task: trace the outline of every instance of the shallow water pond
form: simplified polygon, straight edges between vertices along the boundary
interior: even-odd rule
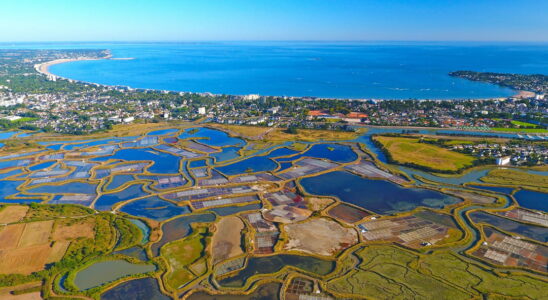
[[[142,189],[143,185],[139,183],[140,184],[134,184],[128,187],[121,191],[115,193],[107,194],[102,194],[97,200],[95,204],[95,208],[99,210],[106,211],[112,210],[112,206],[120,202],[148,195],[149,194]]]
[[[306,191],[311,194],[327,196],[335,196],[344,201],[361,207],[380,214],[392,214],[400,212],[410,211],[419,206],[423,206],[433,208],[442,208],[447,205],[458,203],[459,199],[433,190],[414,188],[405,188],[388,181],[367,179],[347,172],[337,171],[324,174],[318,176],[305,178],[301,180],[301,184]]]
[[[182,133],[179,137],[181,139],[199,139],[199,142],[209,146],[223,147],[226,146],[241,146],[245,145],[245,141],[239,138],[231,137],[226,133],[222,131],[203,127],[201,128],[194,128],[188,129]]]
[[[181,207],[174,204],[170,202],[163,200],[156,196],[151,196],[151,197],[140,199],[129,203],[124,205],[120,210],[121,211],[129,214],[134,216],[147,218],[158,221],[163,221],[172,217],[183,214],[190,213],[190,209],[186,206]]]
[[[244,285],[247,279],[254,275],[263,274],[269,274],[274,273],[280,270],[285,266],[291,266],[319,275],[327,275],[335,268],[335,262],[321,259],[309,256],[292,255],[284,254],[280,254],[278,255],[263,257],[254,257],[250,258],[246,267],[235,275],[231,277],[228,277],[219,281],[219,284],[223,286],[236,287],[240,287]]]
[[[116,280],[128,276],[143,273],[151,272],[156,270],[156,266],[149,264],[136,264],[130,263],[124,260],[111,260],[107,261],[103,261],[95,263],[85,268],[77,273],[74,279],[74,284],[81,290],[85,290],[99,286]]]
[[[213,222],[216,218],[214,214],[210,213],[204,213],[206,214],[201,214],[185,216],[175,219],[163,224],[162,229],[163,234],[161,240],[152,245],[151,248],[153,255],[158,256],[160,252],[160,248],[166,244],[172,241],[176,240],[181,239],[187,236],[191,233],[190,223],[198,223]]]
[[[288,158],[281,158],[277,161],[293,161],[298,159],[302,157],[310,157],[315,158],[326,159],[330,160],[334,162],[342,163],[346,163],[351,162],[357,159],[357,154],[353,151],[351,147],[347,145],[335,144],[315,144],[310,149],[299,155]]]
[[[520,190],[514,194],[514,197],[520,206],[531,209],[538,210],[548,213],[548,194],[544,193],[527,190]]]
[[[127,161],[152,161],[155,163],[147,169],[152,173],[163,173],[172,174],[179,173],[180,157],[179,157],[163,152],[156,151],[150,148],[143,149],[124,149],[117,151],[114,155],[96,158],[91,161],[106,161],[110,159],[121,159]]]
[[[259,286],[255,291],[248,295],[233,295],[227,294],[215,295],[211,295],[205,292],[198,292],[191,295],[186,299],[193,300],[276,300],[280,299],[279,295],[282,284],[274,282],[272,282]]]
[[[226,166],[219,167],[215,168],[222,173],[229,176],[248,173],[262,172],[271,171],[277,168],[277,163],[263,156],[257,156],[249,158],[243,160]]]
[[[543,242],[548,242],[548,228],[537,226],[529,225],[518,222],[502,217],[489,214],[485,212],[475,211],[470,214],[471,219],[476,223],[481,223],[479,222],[487,223],[508,232],[513,232],[538,241]]]
[[[101,295],[101,300],[124,300],[128,299],[143,300],[170,300],[171,298],[162,294],[158,283],[155,278],[142,278],[124,282],[107,291]]]

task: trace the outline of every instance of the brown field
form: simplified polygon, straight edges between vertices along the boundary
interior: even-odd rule
[[[33,292],[31,293],[30,293],[19,295],[5,294],[7,295],[0,295],[0,299],[5,300],[42,300],[41,293],[39,292]]]
[[[42,282],[33,282],[5,288],[0,288],[0,299],[5,300],[35,300],[42,299],[39,292],[26,293],[21,295],[12,295],[11,292],[14,291],[18,291],[25,290],[33,288],[41,287]]]
[[[214,127],[224,129],[229,131],[230,132],[240,136],[251,138],[256,138],[262,135],[272,128],[267,127],[253,126],[228,125],[226,124],[211,124],[213,128]]]
[[[314,211],[320,211],[324,209],[335,201],[335,200],[328,198],[308,197],[306,197],[305,200],[307,202],[309,209],[313,210]]]
[[[29,208],[28,206],[8,206],[1,210],[0,211],[0,223],[6,224],[21,221],[26,214]]]
[[[25,224],[15,224],[6,226],[0,229],[0,250],[12,249],[17,247],[18,244],[25,227]]]
[[[81,237],[90,238],[94,238],[94,219],[87,219],[86,221],[70,225],[64,224],[62,222],[58,222],[52,236],[53,240],[58,241],[63,241],[72,240]]]
[[[56,241],[51,247],[51,251],[49,257],[48,255],[47,263],[51,263],[56,262],[61,260],[66,252],[71,242],[67,241]]]
[[[43,221],[28,223],[26,223],[25,229],[19,243],[18,247],[24,247],[43,244],[48,242],[53,224],[53,219],[48,221]]]
[[[30,274],[43,269],[50,253],[51,249],[49,244],[44,244],[40,245],[14,249],[0,251],[0,274]]]
[[[342,203],[332,208],[328,212],[329,216],[333,217],[347,223],[351,224],[357,222],[370,215],[368,212],[362,210],[346,204]]]
[[[358,242],[356,231],[350,228],[345,228],[334,221],[324,218],[318,218],[302,223],[286,225],[284,228],[288,236],[288,241],[285,245],[285,250],[296,250],[324,256],[329,256]]]
[[[213,262],[214,264],[232,257],[242,254],[243,252],[241,248],[241,232],[244,228],[244,224],[240,218],[232,216],[224,218],[216,224],[216,230],[213,236],[212,241]]]
[[[325,130],[301,129],[297,129],[297,134],[290,134],[285,132],[285,129],[280,128],[276,128],[268,133],[264,138],[265,141],[280,142],[293,141],[316,142],[314,141],[326,140],[330,141],[337,140],[350,140],[354,139],[361,134],[357,132],[348,132]]]

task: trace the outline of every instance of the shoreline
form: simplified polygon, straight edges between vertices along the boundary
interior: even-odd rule
[[[65,59],[59,59],[38,64],[34,65],[35,70],[39,73],[47,76],[74,81],[79,81],[73,79],[65,78],[52,73],[49,70],[50,67],[54,65],[79,61],[85,61],[108,60],[132,60],[135,58],[115,58],[110,54],[106,56],[101,58],[79,57],[80,58]]]
[[[497,100],[509,98],[517,98],[521,99],[533,97],[537,94],[531,91],[517,90],[507,87],[511,90],[515,92],[513,95],[496,97],[482,98],[451,98],[447,99],[443,98],[425,98],[409,99],[359,98],[335,98],[312,96],[287,96],[265,95],[260,95],[267,97],[277,97],[300,98],[311,98],[321,100],[357,101],[390,101],[394,100],[405,101],[453,101],[476,100]],[[112,54],[107,55],[107,56],[100,58],[81,57],[72,59],[59,59],[34,65],[35,70],[40,74],[45,75],[51,78],[68,80],[72,82],[79,82],[87,84],[92,84],[107,87],[126,87],[130,89],[157,91],[163,91],[158,89],[144,88],[137,88],[129,86],[117,85],[110,85],[91,82],[62,77],[49,72],[49,67],[59,64],[80,61],[111,60],[132,60],[136,58],[113,58]],[[179,91],[169,90],[170,92],[177,93],[184,92],[182,93],[205,94],[207,93],[215,95],[232,95],[230,94],[203,92]],[[244,95],[233,95],[235,96],[246,96]]]
[[[112,55],[110,55],[103,58],[96,58],[82,57],[70,59],[59,59],[42,63],[34,65],[35,70],[39,73],[47,76],[50,77],[63,78],[59,76],[49,72],[49,67],[53,66],[54,65],[72,62],[79,61],[90,61],[95,60],[110,59]]]

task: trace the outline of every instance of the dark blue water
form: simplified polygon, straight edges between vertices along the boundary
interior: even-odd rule
[[[468,187],[471,187],[486,190],[492,191],[505,194],[509,194],[516,188],[506,187],[500,187],[481,185],[468,185]]]
[[[105,211],[111,210],[113,205],[119,202],[125,201],[136,198],[148,195],[142,188],[142,184],[134,184],[118,192],[110,194],[102,194],[97,200],[94,207],[98,210]]]
[[[180,158],[176,156],[163,152],[155,151],[150,148],[143,149],[124,149],[117,151],[114,155],[96,158],[91,161],[106,161],[110,159],[122,159],[128,161],[144,161],[148,160],[154,162],[154,164],[148,168],[148,171],[152,173],[168,173],[172,174],[179,173],[179,166]]]
[[[192,231],[191,223],[207,223],[215,221],[216,217],[213,213],[205,213],[203,214],[196,214],[185,216],[175,219],[163,224],[162,229],[163,234],[161,240],[155,243],[151,246],[151,250],[154,256],[158,256],[160,253],[160,248],[166,244],[172,241],[176,240],[181,239],[189,235]]]
[[[257,156],[248,158],[238,162],[225,166],[215,168],[222,173],[229,176],[247,173],[271,171],[277,168],[278,166],[275,162],[270,159],[263,156]]]
[[[520,190],[514,194],[514,196],[520,206],[526,208],[538,210],[548,213],[548,195],[545,193],[538,192],[527,190]]]
[[[401,212],[409,211],[419,206],[435,208],[442,208],[447,205],[453,204],[459,202],[457,198],[443,194],[439,192],[426,189],[410,188],[404,188],[398,185],[388,181],[367,179],[347,172],[336,171],[317,176],[304,178],[300,182],[303,187],[308,193],[327,196],[335,196],[344,201],[361,207],[380,214],[391,214]]]
[[[28,168],[30,171],[34,171],[38,170],[45,169],[57,163],[56,161],[48,161],[50,162],[46,162],[38,164],[37,164]]]
[[[181,139],[195,139],[201,143],[210,146],[219,147],[240,145],[244,145],[246,143],[240,138],[230,137],[226,132],[203,127],[201,128],[193,128],[189,129],[182,133],[179,137]]]
[[[111,289],[108,290],[100,296],[102,300],[112,300],[135,299],[162,300],[167,300],[171,299],[170,297],[163,295],[161,291],[158,283],[155,278],[142,278],[124,282]]]
[[[158,221],[163,221],[178,215],[183,214],[189,213],[190,209],[186,206],[178,206],[170,202],[163,200],[155,196],[137,200],[129,203],[123,206],[120,211],[139,217],[149,218]]]
[[[115,44],[74,44],[26,45],[18,47],[45,48],[88,48],[111,49],[115,57],[131,57],[135,60],[82,61],[52,66],[50,71],[60,76],[86,81],[110,85],[125,85],[135,87],[167,90],[235,94],[248,94],[333,97],[338,98],[391,98],[398,99],[421,98],[475,98],[508,96],[514,92],[496,86],[449,77],[447,72],[463,70],[522,73],[546,73],[548,68],[548,45],[455,43],[329,43],[265,42],[190,42],[183,43]]]
[[[470,212],[470,216],[475,223],[485,223],[489,224],[506,231],[516,233],[524,236],[544,243],[548,242],[548,228],[540,226],[535,226],[522,223],[514,221],[509,219],[479,211],[475,211],[471,213]]]
[[[346,163],[351,162],[357,159],[357,155],[350,146],[338,144],[317,144],[312,146],[309,150],[300,155],[295,156],[287,158],[281,158],[276,161],[294,161],[302,157],[308,157],[324,159],[328,159],[332,161],[342,163]]]

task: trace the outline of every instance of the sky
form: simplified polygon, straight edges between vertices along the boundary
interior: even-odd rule
[[[515,41],[548,42],[548,1],[544,0],[316,0],[2,0],[0,4],[0,42],[99,41],[191,41],[227,40],[240,41],[246,40],[355,41]]]

